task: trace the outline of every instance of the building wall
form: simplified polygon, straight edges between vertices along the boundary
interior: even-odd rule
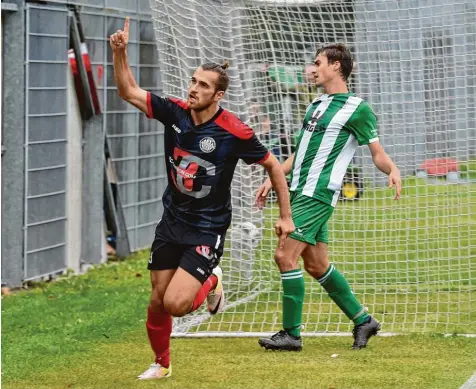
[[[355,8],[356,29],[355,40],[358,68],[359,93],[371,103],[378,116],[381,139],[389,153],[393,156],[405,174],[411,174],[424,159],[446,157],[454,157],[461,161],[476,157],[476,124],[474,110],[475,104],[476,66],[476,5],[471,1],[463,1],[450,6],[443,0],[426,0],[422,1],[408,0],[393,2],[381,0],[372,2],[357,1]],[[369,168],[371,163],[368,153],[363,153],[362,163]],[[375,175],[370,168],[366,170],[369,176]]]
[[[161,197],[166,185],[163,149],[163,129],[158,122],[148,120],[145,116],[119,99],[114,82],[111,51],[107,37],[123,26],[125,16],[131,16],[131,37],[129,56],[134,75],[142,87],[155,93],[161,93],[157,53],[148,0],[101,1],[52,1],[45,4],[29,4],[17,0],[17,10],[9,13],[2,11],[3,41],[2,183],[2,284],[17,286],[28,279],[44,279],[70,268],[79,272],[84,264],[103,262],[105,241],[103,232],[104,142],[106,136],[114,165],[130,248],[136,250],[148,247],[153,239],[155,226],[162,212]],[[71,84],[67,53],[69,45],[69,4],[81,5],[81,15],[99,94],[103,114],[83,124],[79,119]]]
[[[2,172],[1,176],[2,194],[2,234],[1,239],[2,275],[2,284],[10,285],[19,285],[23,278],[23,236],[24,174],[25,164],[24,160],[25,124],[25,95],[24,88],[25,70],[23,65],[25,45],[25,29],[23,1],[19,0],[11,3],[17,3],[19,9],[15,12],[2,11],[2,69],[3,73],[2,86]]]

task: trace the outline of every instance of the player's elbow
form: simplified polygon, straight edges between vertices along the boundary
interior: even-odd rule
[[[122,85],[118,85],[117,89],[118,93],[119,96],[124,100],[128,102],[130,102],[134,100],[139,98],[141,90],[140,89],[137,85],[129,83],[126,83]]]
[[[133,92],[132,88],[128,87],[121,87],[123,88],[118,87],[117,89],[119,97],[120,97],[124,100],[129,102],[130,101],[132,100],[133,96]]]
[[[182,293],[177,293],[169,292],[165,294],[163,303],[165,309],[168,313],[174,317],[182,317],[189,313],[192,305],[192,303],[187,296]]]
[[[373,163],[377,166],[381,163],[382,160],[384,160],[386,155],[382,148],[372,153],[372,159]]]
[[[276,163],[272,163],[274,164],[268,169],[268,174],[271,179],[275,179],[275,180],[281,177],[285,180],[286,174],[284,170],[282,165],[276,159]]]
[[[271,153],[269,153],[266,159],[262,164],[262,165],[267,171],[270,175],[274,172],[277,171],[282,170],[281,164],[280,163],[275,156]]]
[[[378,159],[377,155],[372,155],[372,161],[376,167],[378,164]]]

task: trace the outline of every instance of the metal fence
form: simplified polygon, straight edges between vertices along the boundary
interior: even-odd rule
[[[24,161],[25,115],[24,103],[25,99],[25,91],[23,87],[25,78],[24,60],[25,56],[25,18],[23,4],[14,4],[9,7],[10,10],[5,10],[5,3],[1,2],[2,14],[2,67],[3,73],[9,76],[2,79],[2,156],[1,160],[2,168],[2,227],[1,231],[2,235],[1,255],[2,259],[2,283],[13,285],[19,285],[23,278],[23,238],[24,176],[25,165]]]
[[[476,85],[476,8],[474,1],[463,0],[450,7],[444,0],[407,0],[396,2],[380,1],[355,3],[355,40],[361,43],[357,47],[359,93],[372,104],[379,117],[379,129],[383,134],[383,143],[403,172],[410,174],[427,158],[455,157],[462,161],[476,158],[476,117],[474,110],[476,100],[474,92]],[[376,176],[370,158],[358,151],[367,176]]]
[[[67,9],[63,7],[39,7],[28,4],[26,10],[25,86],[26,90],[25,109],[25,164],[24,243],[24,256],[23,279],[27,280],[40,276],[62,271],[66,268],[66,159],[67,85],[68,64],[66,55],[69,41],[69,17]]]
[[[124,26],[124,15],[111,13],[104,15],[92,9],[82,11],[82,19],[95,75],[104,74],[98,81],[98,86],[103,114],[103,127],[106,132],[110,151],[117,176],[117,183],[126,223],[131,250],[141,249],[151,244],[156,224],[162,210],[161,197],[166,185],[163,146],[163,127],[156,121],[152,121],[118,96],[114,80],[112,61],[112,53],[109,46],[108,37]],[[128,47],[129,62],[134,76],[141,87],[160,95],[157,52],[155,44],[154,33],[150,19],[140,15],[131,15],[130,26],[130,39]]]
[[[108,36],[123,27],[125,16],[131,16],[131,37],[128,53],[132,70],[140,86],[157,94],[161,93],[157,53],[148,0],[108,0],[104,1],[52,1],[47,4],[30,4],[18,0],[10,8],[13,12],[4,15],[4,59],[8,55],[3,71],[13,77],[4,77],[3,93],[4,111],[2,128],[2,284],[16,286],[25,281],[60,273],[69,267],[80,272],[82,264],[99,263],[105,259],[105,250],[103,194],[105,135],[108,142],[131,251],[146,248],[152,242],[155,226],[162,212],[161,197],[166,185],[163,144],[163,127],[120,99],[116,90]],[[81,16],[103,114],[90,121],[80,122],[68,60],[70,11],[68,4],[82,5]],[[16,103],[10,105],[7,98]]]

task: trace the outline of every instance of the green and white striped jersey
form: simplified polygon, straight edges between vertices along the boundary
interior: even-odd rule
[[[339,93],[330,95],[323,95],[313,101],[309,106],[306,112],[301,133],[298,140],[293,164],[291,185],[290,190],[312,197],[332,206],[336,206],[344,176],[358,146],[378,141],[377,120],[369,104],[352,93]]]

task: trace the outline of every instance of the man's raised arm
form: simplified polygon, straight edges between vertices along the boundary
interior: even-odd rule
[[[147,92],[138,86],[134,78],[128,63],[127,46],[129,39],[129,27],[130,21],[129,17],[126,17],[123,31],[119,30],[110,36],[110,44],[113,51],[113,60],[115,80],[119,96],[126,101],[130,103],[148,115]]]

